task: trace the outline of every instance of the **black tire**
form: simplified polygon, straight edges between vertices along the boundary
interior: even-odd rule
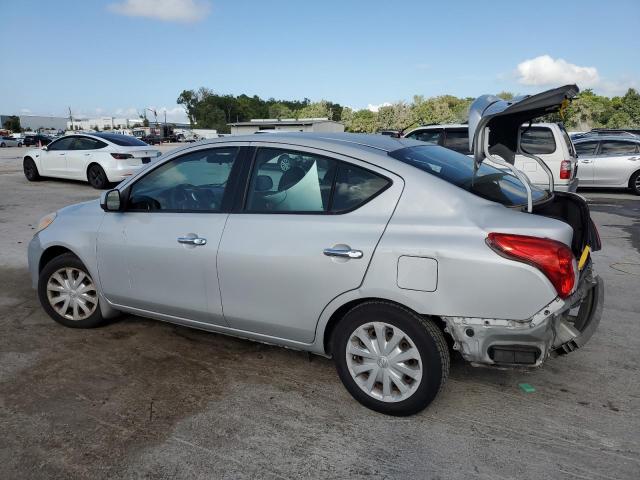
[[[629,184],[629,186],[633,194],[640,195],[640,171],[636,171],[631,177]]]
[[[87,173],[88,183],[89,181],[90,185],[96,189],[105,189],[109,187],[109,182],[105,172],[101,166],[97,164],[93,164],[88,168]]]
[[[38,295],[41,305],[50,317],[57,322],[67,327],[74,328],[94,328],[102,325],[106,322],[102,315],[99,304],[99,300],[97,300],[95,309],[92,314],[86,318],[79,320],[74,320],[66,318],[58,313],[52,306],[48,298],[47,285],[51,277],[61,269],[71,268],[82,271],[93,282],[86,268],[80,260],[74,254],[68,253],[54,258],[47,263],[40,274],[38,284]],[[97,290],[95,292],[96,298],[99,298]]]
[[[369,301],[354,307],[341,319],[332,336],[332,351],[338,374],[349,393],[364,406],[381,413],[397,416],[408,416],[419,412],[429,405],[443,388],[449,373],[450,357],[448,347],[442,331],[432,320],[422,317],[403,307],[383,301]],[[404,400],[388,402],[377,399],[367,393],[356,383],[349,370],[346,353],[347,343],[354,332],[361,326],[372,322],[382,322],[398,328],[406,334],[419,352],[422,365],[422,377],[414,392]]]
[[[34,182],[40,180],[40,176],[36,165],[34,161],[29,156],[23,160],[23,169],[25,177],[30,181]]]
[[[3,142],[1,143],[0,144],[0,148],[5,148],[6,146],[7,145]]]

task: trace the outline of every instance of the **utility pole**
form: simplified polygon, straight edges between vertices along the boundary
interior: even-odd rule
[[[68,107],[69,114],[69,118],[71,125],[71,130],[73,131],[74,129],[73,118],[72,114],[71,109],[72,108]]]

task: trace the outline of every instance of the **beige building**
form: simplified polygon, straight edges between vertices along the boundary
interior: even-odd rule
[[[247,122],[243,122],[229,123],[232,135],[238,135],[251,134],[261,132],[265,133],[274,131],[295,132],[322,132],[329,133],[344,132],[344,126],[342,123],[330,120],[327,118],[303,118],[301,119],[253,119]]]

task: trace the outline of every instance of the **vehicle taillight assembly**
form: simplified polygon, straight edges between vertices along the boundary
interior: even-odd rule
[[[566,298],[572,293],[575,283],[574,256],[569,247],[562,243],[552,239],[501,233],[489,233],[486,241],[489,246],[500,255],[510,259],[530,264],[544,273],[553,285],[561,298]]]
[[[116,159],[119,160],[121,160],[133,158],[133,155],[129,154],[117,153],[111,153],[111,156]]]
[[[571,161],[567,160],[563,160],[561,163],[560,170],[560,179],[570,179],[571,177]]]

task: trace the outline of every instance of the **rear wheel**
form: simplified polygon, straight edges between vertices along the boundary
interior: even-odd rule
[[[109,182],[105,172],[101,166],[96,164],[92,164],[89,168],[87,172],[88,181],[94,188],[99,189],[105,189],[109,186]]]
[[[640,171],[636,171],[632,176],[630,180],[629,186],[634,194],[639,195],[640,195]]]
[[[38,294],[41,304],[50,317],[60,324],[73,328],[93,328],[105,323],[100,310],[98,291],[92,278],[83,264],[75,255],[68,253],[54,258],[45,266],[40,274],[38,285]]]
[[[26,178],[30,181],[38,181],[40,178],[40,176],[35,163],[32,158],[26,157],[23,162],[23,170]]]
[[[372,301],[358,305],[348,312],[337,326],[333,335],[332,350],[338,374],[347,389],[355,399],[370,409],[390,415],[403,416],[415,414],[429,405],[444,385],[449,371],[449,351],[442,332],[432,320],[420,316],[402,307],[382,301]]]
[[[6,147],[6,144],[4,142],[0,142],[0,148],[2,148]]]

